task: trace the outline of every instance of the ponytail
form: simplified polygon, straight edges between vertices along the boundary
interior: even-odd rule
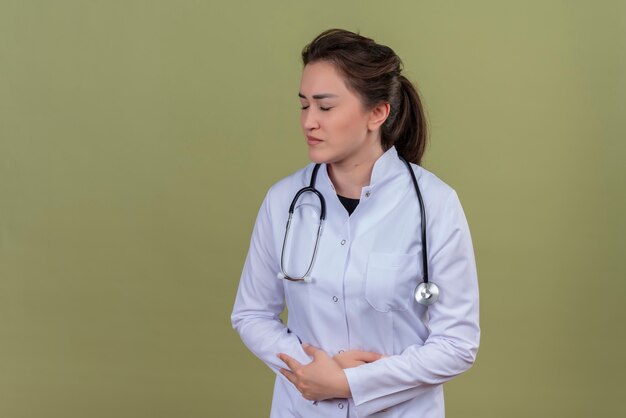
[[[392,110],[388,119],[382,128],[381,142],[384,150],[388,149],[394,144],[398,154],[408,161],[419,165],[426,148],[428,132],[427,123],[423,106],[419,95],[414,85],[407,78],[402,75],[397,75],[398,82],[393,84],[396,90],[395,94],[390,94],[390,99]],[[393,109],[395,103],[396,109]]]

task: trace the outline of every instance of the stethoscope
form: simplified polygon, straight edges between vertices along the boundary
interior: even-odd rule
[[[282,246],[280,266],[282,271],[276,275],[278,278],[293,281],[302,281],[307,283],[312,281],[310,274],[313,267],[318,250],[319,243],[326,215],[326,203],[324,197],[315,187],[316,177],[321,164],[316,164],[313,169],[309,186],[305,186],[296,193],[289,208],[289,216],[286,224],[285,235]],[[285,269],[284,262],[286,247],[293,214],[298,200],[305,193],[312,193],[316,195],[320,202],[321,209],[319,217],[319,223],[312,257],[305,273],[302,277],[293,277],[288,274]],[[422,261],[424,269],[423,282],[417,285],[414,291],[414,298],[420,304],[426,306],[434,304],[439,298],[439,289],[437,285],[429,281],[428,272],[426,234],[426,218],[425,209],[422,196],[413,170],[408,162],[404,158],[399,157],[405,164],[411,176],[414,187],[419,201],[421,218],[421,227]]]

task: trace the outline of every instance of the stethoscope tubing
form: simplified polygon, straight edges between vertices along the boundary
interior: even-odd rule
[[[407,167],[410,173],[411,177],[418,199],[420,207],[421,221],[421,228],[422,250],[422,259],[424,272],[423,277],[423,282],[427,284],[429,279],[428,268],[428,264],[426,236],[426,214],[424,202],[421,193],[418,183],[413,170],[408,162],[402,157],[398,157],[403,161]]]
[[[315,184],[318,171],[320,167],[320,164],[316,164],[314,168],[311,176],[310,185],[299,190],[294,197],[290,206],[289,211],[290,216],[294,213],[295,207],[297,203],[298,198],[303,194],[307,192],[313,193],[317,195],[320,201],[321,205],[321,209],[320,218],[322,221],[325,220],[326,214],[326,203],[324,198],[322,194],[315,188]]]
[[[301,281],[310,282],[311,280],[310,276],[309,276],[314,264],[318,251],[319,243],[321,236],[326,215],[326,203],[322,194],[315,187],[317,173],[320,167],[320,164],[316,164],[311,175],[310,185],[299,190],[294,197],[289,208],[289,213],[281,253],[281,272],[276,276],[279,278],[291,281]],[[286,272],[284,265],[284,257],[286,249],[286,245],[288,238],[288,234],[291,224],[293,214],[298,200],[301,195],[308,192],[315,194],[319,199],[321,208],[320,211],[320,219],[312,258],[306,271],[302,278],[297,278],[289,276]]]

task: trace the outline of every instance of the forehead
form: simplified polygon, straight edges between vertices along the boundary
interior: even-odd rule
[[[318,93],[331,93],[339,95],[343,95],[350,94],[347,88],[343,77],[332,63],[324,61],[318,61],[306,65],[303,70],[300,86],[300,92],[308,97]]]

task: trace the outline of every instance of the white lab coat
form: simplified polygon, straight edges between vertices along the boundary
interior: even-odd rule
[[[257,216],[231,319],[246,346],[277,374],[270,417],[406,417],[444,417],[443,383],[470,368],[476,357],[480,335],[477,273],[469,228],[456,192],[432,173],[412,163],[425,204],[427,223],[427,248],[430,280],[438,285],[441,291],[439,302],[427,308],[416,303],[412,296],[415,286],[422,281],[422,259],[419,203],[408,171],[393,146],[375,162],[369,186],[363,188],[357,208],[350,217],[339,201],[324,164],[319,168],[316,186],[326,200],[327,214],[312,275],[313,283],[293,282],[277,278],[288,210],[295,193],[310,182],[314,163],[279,181],[269,189]],[[343,350],[359,349],[381,353],[387,357],[375,362],[344,370],[353,396],[349,399],[334,399],[314,403],[305,399],[277,370],[285,365],[275,356],[282,351],[304,364],[312,361],[301,347],[300,340],[322,349],[332,356]],[[291,275],[303,274],[312,254],[319,210],[318,199],[308,192],[298,202],[286,272]],[[278,317],[287,302],[288,324],[284,325]]]

